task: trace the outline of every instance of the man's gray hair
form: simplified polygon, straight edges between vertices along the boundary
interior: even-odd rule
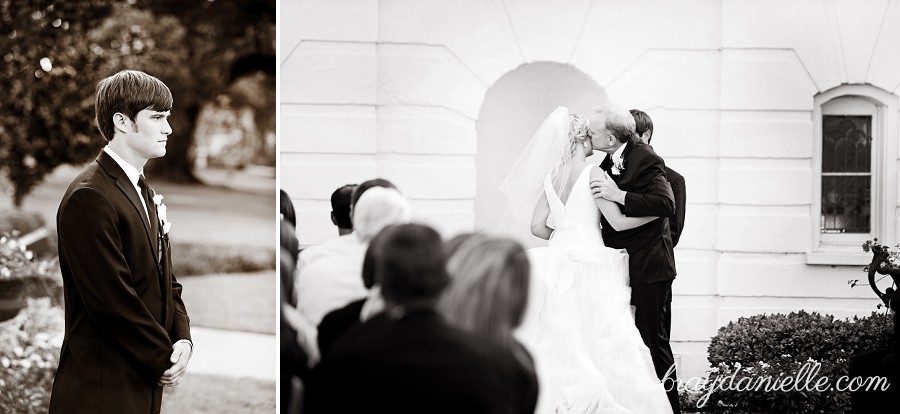
[[[630,112],[626,109],[612,104],[595,108],[594,112],[600,116],[593,119],[603,120],[607,129],[611,131],[618,141],[624,143],[633,141],[636,136],[635,121]]]
[[[364,192],[360,197],[354,209],[353,222],[355,234],[363,242],[369,242],[384,228],[389,225],[410,223],[411,217],[411,208],[407,199],[395,189],[382,187],[373,187]]]

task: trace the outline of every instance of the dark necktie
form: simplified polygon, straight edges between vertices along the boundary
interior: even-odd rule
[[[151,239],[153,243],[153,248],[156,249],[158,254],[158,243],[159,229],[158,231],[159,222],[155,204],[152,199],[149,186],[143,174],[141,174],[138,183],[141,190],[141,193],[145,203],[148,214],[151,231]]]

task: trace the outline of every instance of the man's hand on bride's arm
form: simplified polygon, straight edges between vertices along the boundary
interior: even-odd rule
[[[592,193],[595,198],[601,198],[624,205],[626,192],[619,189],[614,180],[604,173],[604,177],[592,179],[590,183]]]
[[[176,386],[185,373],[187,365],[192,355],[192,344],[186,340],[178,340],[173,346],[173,352],[169,360],[174,364],[169,369],[165,371],[159,380],[157,385],[171,387]]]

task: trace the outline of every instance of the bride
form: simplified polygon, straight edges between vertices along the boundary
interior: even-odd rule
[[[650,354],[637,329],[631,312],[627,253],[604,246],[599,227],[601,212],[616,230],[635,228],[656,218],[650,217],[625,217],[614,203],[593,197],[589,185],[591,179],[609,179],[599,167],[587,163],[586,158],[593,153],[586,120],[559,106],[543,123],[500,187],[517,218],[530,220],[533,235],[550,241],[548,247],[529,250],[533,276],[527,313],[517,335],[534,357],[540,385],[537,413],[624,413],[647,414],[672,412],[663,387],[655,373]]]

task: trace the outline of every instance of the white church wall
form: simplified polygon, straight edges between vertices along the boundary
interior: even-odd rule
[[[814,160],[814,96],[843,83],[864,83],[897,94],[900,76],[900,6],[897,1],[803,0],[784,2],[778,0],[553,2],[400,0],[366,1],[286,0],[281,5],[281,154],[282,184],[297,205],[301,244],[316,244],[337,234],[328,217],[330,192],[341,185],[380,176],[396,183],[411,201],[418,220],[435,225],[445,236],[481,228],[498,218],[485,216],[479,202],[490,179],[498,183],[505,163],[511,164],[516,153],[503,154],[483,141],[500,129],[483,125],[513,119],[514,109],[483,111],[492,88],[523,65],[556,64],[591,81],[593,95],[647,111],[655,121],[654,147],[668,164],[686,177],[688,196],[686,228],[676,253],[679,276],[673,286],[673,348],[681,356],[682,376],[703,374],[707,341],[723,325],[739,316],[804,309],[843,316],[868,314],[875,306],[866,287],[850,289],[846,280],[864,277],[859,266],[815,266],[806,264],[805,254],[812,249]],[[529,113],[515,123],[534,126],[508,140],[526,142],[543,117]],[[499,160],[493,164],[479,159],[487,151]],[[900,235],[900,219],[895,212],[893,221]],[[521,92],[546,96],[539,89]],[[890,184],[900,182],[894,172]]]

